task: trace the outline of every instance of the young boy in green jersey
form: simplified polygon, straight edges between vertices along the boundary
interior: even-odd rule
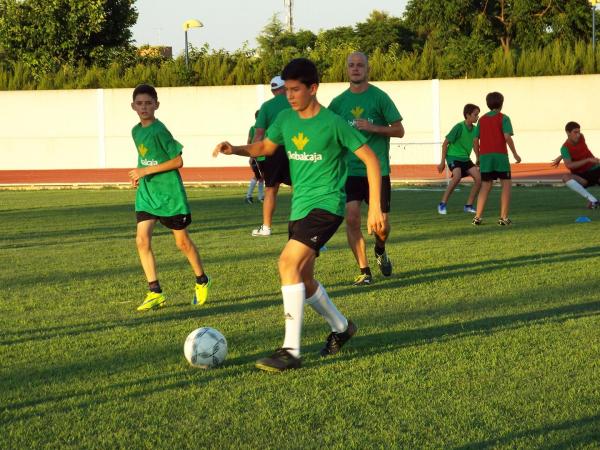
[[[481,225],[484,209],[494,180],[500,179],[502,190],[500,216],[497,223],[502,226],[507,226],[512,223],[508,216],[512,186],[510,162],[508,156],[507,145],[510,149],[517,164],[522,161],[517,152],[512,138],[513,132],[512,125],[509,117],[501,113],[504,97],[500,92],[491,92],[486,97],[486,103],[490,111],[480,118],[476,128],[473,149],[478,158],[482,182],[478,198],[476,215],[472,220],[472,225]]]
[[[443,215],[447,214],[447,203],[451,195],[456,187],[464,177],[471,176],[474,182],[466,204],[464,206],[463,211],[467,213],[475,213],[476,211],[473,207],[473,203],[481,185],[481,178],[477,166],[471,161],[470,156],[473,146],[473,142],[475,130],[475,125],[478,120],[480,111],[479,107],[473,104],[466,104],[463,110],[463,115],[465,120],[455,125],[446,137],[442,145],[442,158],[438,168],[439,174],[444,170],[446,163],[452,175],[450,182],[438,206],[438,213]]]
[[[280,112],[272,125],[268,129],[264,140],[243,146],[233,146],[227,142],[218,143],[213,152],[213,156],[223,153],[254,157],[273,154],[280,145],[284,145],[288,154],[291,177],[294,188],[288,233],[289,239],[280,256],[278,263],[284,307],[285,335],[283,345],[270,356],[257,361],[256,368],[277,372],[301,367],[300,340],[305,302],[326,320],[332,330],[320,355],[326,356],[335,354],[356,332],[357,326],[340,313],[321,284],[314,277],[314,265],[320,249],[333,235],[343,220],[345,201],[344,185],[346,177],[345,151],[351,151],[365,163],[370,187],[370,200],[367,225],[368,232],[380,233],[384,226],[384,219],[380,205],[381,176],[378,158],[366,144],[366,138],[340,117],[318,103],[316,96],[319,82],[316,66],[309,59],[299,58],[291,61],[282,72],[287,98],[292,108]]]
[[[196,282],[192,304],[202,305],[207,299],[210,280],[204,271],[199,254],[186,229],[191,222],[191,214],[184,187],[178,169],[183,166],[182,153],[183,146],[175,140],[164,124],[154,117],[159,105],[157,93],[153,86],[143,84],[136,87],[133,92],[132,109],[138,114],[140,121],[132,130],[132,136],[138,152],[138,166],[128,173],[133,186],[137,188],[135,207],[137,222],[136,243],[142,266],[150,288],[143,302],[137,309],[143,311],[164,306],[166,300],[161,288],[157,275],[155,256],[152,250],[151,241],[154,228],[157,222],[172,230],[177,247],[185,254],[196,276]]]
[[[259,166],[259,162],[261,159],[254,158],[250,158],[249,161],[250,166],[253,172],[253,176],[250,180],[245,199],[246,204],[253,204],[253,193],[254,189],[258,184],[258,200],[262,203],[264,199],[264,179],[263,175]],[[252,125],[249,130],[247,144],[252,143],[254,138],[255,132],[255,125]],[[255,113],[255,121],[257,117],[259,112],[258,109]]]

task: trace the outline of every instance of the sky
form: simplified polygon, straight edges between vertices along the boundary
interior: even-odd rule
[[[139,15],[137,24],[132,28],[133,38],[138,46],[143,44],[172,46],[174,57],[182,53],[184,46],[184,32],[181,25],[188,19],[197,19],[203,23],[204,28],[196,28],[188,30],[188,40],[195,47],[200,47],[207,42],[211,49],[222,49],[233,51],[242,48],[246,40],[250,48],[255,48],[257,44],[255,39],[270,20],[273,14],[278,13],[281,21],[285,24],[286,16],[283,0],[220,0],[208,2],[197,0],[137,0],[135,5]],[[383,10],[394,16],[400,17],[408,0],[294,0],[293,16],[294,20],[294,32],[302,29],[317,32],[321,29],[329,29],[340,26],[351,26],[366,20],[372,10]]]

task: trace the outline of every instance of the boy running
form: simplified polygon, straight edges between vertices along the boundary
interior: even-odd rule
[[[138,167],[128,172],[133,186],[137,188],[135,206],[137,221],[136,243],[142,266],[150,288],[143,302],[136,310],[143,311],[164,306],[166,300],[158,280],[155,257],[151,247],[151,241],[154,228],[157,222],[172,230],[177,247],[185,254],[196,276],[196,282],[192,304],[202,305],[207,300],[210,279],[204,272],[199,254],[186,229],[191,222],[191,214],[185,190],[178,169],[183,166],[182,153],[183,146],[175,140],[163,123],[155,118],[155,111],[160,107],[154,86],[143,84],[136,87],[133,93],[132,109],[138,114],[140,121],[132,130],[132,136],[138,152]]]
[[[571,173],[563,176],[562,180],[566,186],[585,198],[589,201],[588,206],[589,209],[596,209],[600,207],[600,202],[585,188],[595,185],[600,185],[600,160],[593,155],[587,146],[584,136],[581,132],[579,123],[574,122],[568,122],[565,127],[567,138],[560,150],[561,155],[554,160],[552,164],[556,168],[562,159],[565,165]]]
[[[476,215],[472,220],[472,225],[481,225],[484,209],[494,180],[499,179],[502,187],[500,216],[497,223],[502,226],[507,226],[512,223],[508,216],[512,186],[510,162],[508,156],[507,146],[509,147],[517,163],[521,163],[521,157],[517,154],[512,137],[513,133],[512,125],[509,117],[501,113],[504,97],[500,92],[491,92],[486,97],[486,103],[490,111],[480,118],[476,128],[473,149],[478,158],[481,173],[482,185],[478,198]]]
[[[447,203],[451,195],[456,187],[464,177],[471,176],[474,182],[466,204],[462,210],[466,213],[475,213],[476,211],[473,207],[474,200],[481,186],[481,178],[477,166],[471,161],[470,156],[473,146],[473,141],[475,133],[475,125],[478,121],[480,110],[478,106],[471,104],[466,104],[463,110],[464,120],[453,127],[446,137],[442,145],[442,159],[438,167],[438,172],[442,173],[447,162],[448,167],[452,174],[450,182],[438,206],[438,213],[443,215],[447,214]]]
[[[357,326],[340,313],[321,284],[314,277],[314,265],[320,249],[335,232],[343,220],[345,200],[344,187],[346,175],[345,151],[350,150],[365,163],[370,187],[370,202],[367,227],[369,232],[381,233],[384,227],[384,219],[380,206],[381,175],[377,158],[365,143],[366,139],[337,115],[320,105],[316,98],[319,82],[316,66],[309,59],[299,58],[291,61],[282,71],[287,97],[292,108],[282,111],[267,131],[265,139],[247,146],[233,146],[227,142],[219,143],[213,151],[213,156],[223,153],[254,157],[273,154],[280,145],[286,145],[292,181],[294,186],[290,219],[288,228],[289,240],[281,253],[278,265],[282,288],[285,322],[285,335],[283,345],[270,356],[257,361],[256,368],[278,372],[301,367],[300,342],[305,302],[326,320],[332,330],[320,355],[326,356],[335,354],[357,332]]]

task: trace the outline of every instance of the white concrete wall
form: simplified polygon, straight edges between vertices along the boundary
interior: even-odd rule
[[[464,103],[475,103],[485,111],[485,94],[496,89],[505,95],[504,112],[511,117],[515,133],[515,142],[524,162],[548,162],[556,155],[565,137],[563,129],[566,121],[573,120],[580,122],[591,150],[600,155],[600,126],[595,114],[600,101],[600,75],[471,80],[380,82],[374,83],[386,91],[395,102],[404,119],[405,138],[392,140],[392,164],[437,164],[439,160],[439,142],[455,123],[461,120]],[[129,133],[137,118],[130,106],[132,89],[111,89],[113,90],[0,91],[0,134],[1,170],[40,169],[125,168],[135,165],[137,156]],[[184,146],[184,160],[187,167],[246,166],[245,158],[211,158],[210,153],[216,143],[226,139],[236,144],[245,143],[248,129],[260,104],[271,97],[269,86],[251,86],[158,88],[161,105],[157,115]],[[348,86],[343,83],[329,83],[320,85],[318,97],[324,106]]]

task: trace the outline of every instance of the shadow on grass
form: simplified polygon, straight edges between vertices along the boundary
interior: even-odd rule
[[[22,401],[4,403],[0,415],[0,424],[6,425],[18,420],[24,420],[49,414],[67,414],[78,408],[87,411],[90,407],[102,404],[140,398],[157,393],[189,387],[191,385],[200,386],[225,377],[235,377],[245,372],[249,361],[258,358],[258,354],[245,356],[227,360],[224,366],[209,370],[205,370],[189,367],[182,357],[181,363],[182,369],[158,375],[141,377],[111,384],[85,389],[74,389],[68,392]],[[97,371],[111,372],[115,374],[115,368],[121,367],[124,360],[130,361],[135,359],[135,355],[122,354],[110,359],[95,361],[94,364],[82,363],[57,369],[66,374],[74,371],[78,373],[93,373],[98,376]],[[180,348],[178,344],[177,349],[167,345],[157,352],[155,347],[151,359],[147,358],[137,363],[146,365],[153,362],[158,364],[172,358],[174,354],[180,354]],[[40,380],[48,375],[39,374]]]
[[[528,430],[512,433],[506,435],[498,438],[466,444],[465,446],[454,447],[454,450],[485,449],[490,448],[497,448],[500,446],[507,446],[511,448],[519,448],[519,446],[525,446],[527,442],[515,442],[523,439],[526,440],[532,439],[539,443],[539,438],[544,437],[552,433],[559,432],[573,434],[567,439],[554,445],[548,445],[543,448],[550,449],[577,448],[577,447],[600,443],[600,415],[594,415],[575,420],[572,420]]]
[[[474,320],[410,330],[396,331],[363,335],[358,335],[352,339],[352,347],[357,350],[357,354],[342,355],[326,360],[325,363],[335,363],[341,361],[354,359],[364,354],[373,355],[393,351],[400,348],[423,345],[435,342],[444,342],[465,337],[480,336],[508,330],[513,330],[538,324],[550,322],[561,322],[579,318],[595,316],[600,314],[600,300],[591,302],[568,305],[522,313],[486,317]]]
[[[575,258],[580,259],[596,258],[600,257],[600,246],[596,246],[565,252],[555,252],[541,253],[502,259],[483,260],[471,263],[448,265],[411,272],[400,272],[385,280],[381,280],[368,289],[393,289],[451,278],[468,275],[477,275],[483,273],[489,273],[494,270],[512,269],[567,261],[571,261]],[[357,294],[359,287],[348,287],[348,282],[344,281],[328,286],[337,295]],[[338,286],[344,286],[344,289],[334,289]]]
[[[129,329],[150,324],[158,324],[166,322],[186,320],[193,318],[206,318],[207,316],[232,314],[254,310],[258,310],[281,304],[281,299],[277,293],[254,296],[253,301],[220,303],[208,303],[201,308],[190,306],[186,304],[178,304],[173,306],[168,310],[186,308],[182,310],[160,314],[164,311],[140,313],[145,315],[127,319],[117,319],[105,322],[91,322],[44,328],[37,328],[1,333],[0,345],[12,345],[27,342],[45,340],[70,336],[76,336],[90,333],[105,332],[124,327]]]

